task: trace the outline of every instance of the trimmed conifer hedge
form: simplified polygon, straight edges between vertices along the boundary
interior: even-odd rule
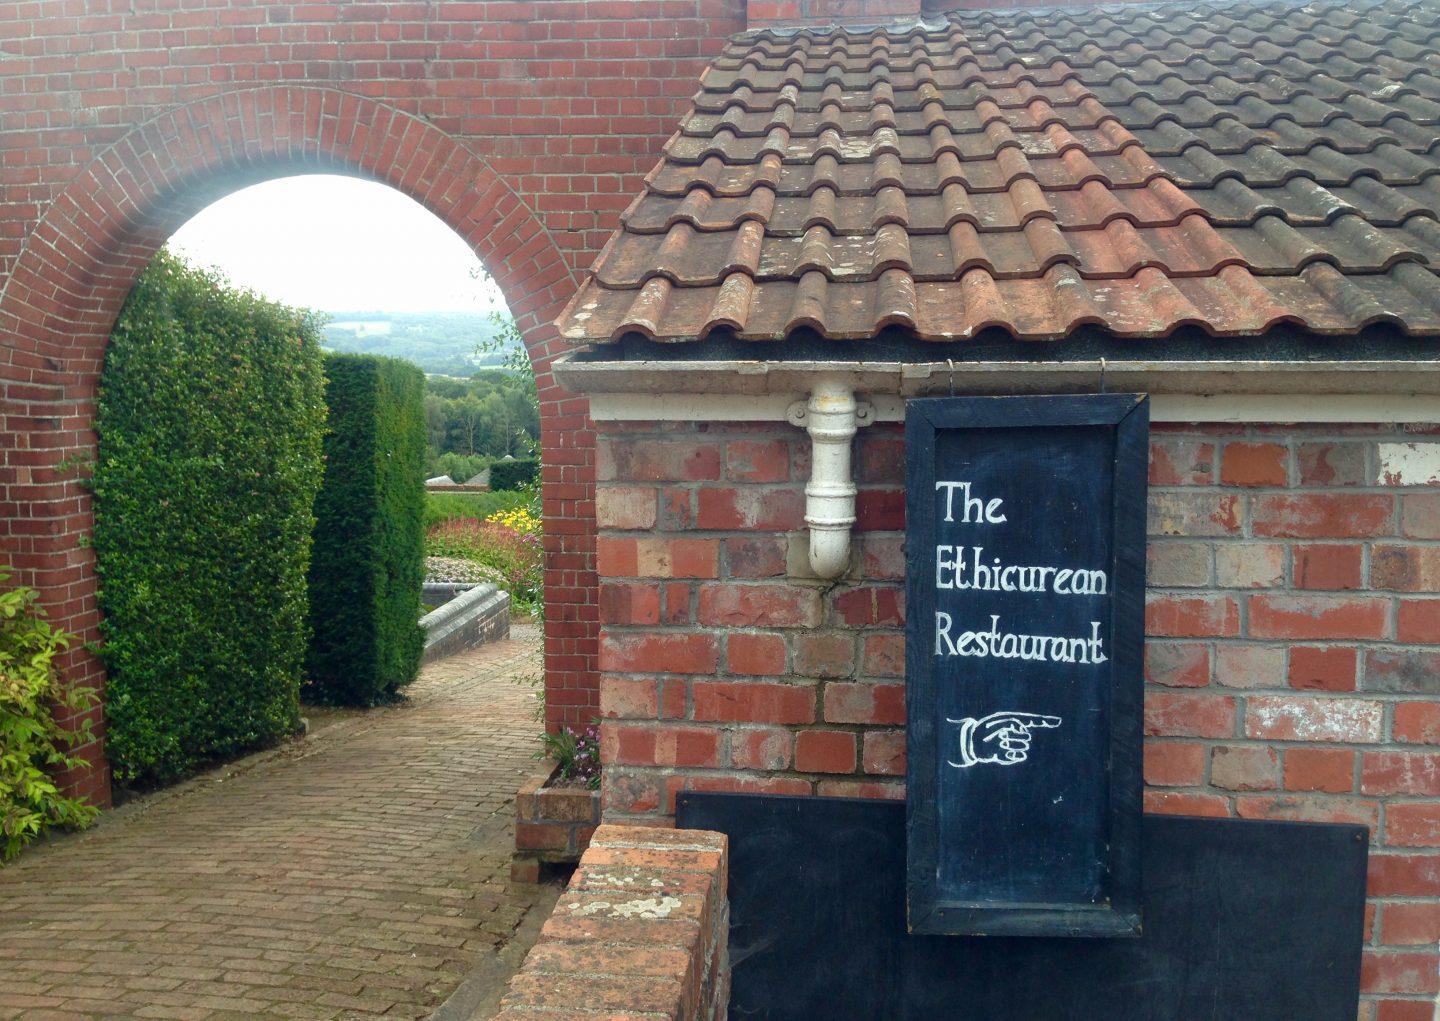
[[[150,786],[180,778],[203,764],[271,743],[299,727],[298,691],[308,638],[306,573],[313,525],[312,506],[321,478],[320,447],[325,414],[319,345],[320,323],[311,313],[269,302],[162,250],[137,282],[113,331],[98,395],[95,544],[105,639],[107,750],[116,781]]]
[[[492,464],[490,470],[490,486],[493,491],[515,490],[534,482],[538,476],[539,464],[537,459],[525,458],[506,461],[498,461]]]
[[[316,505],[315,543],[309,578],[312,632],[304,693],[308,702],[365,706],[391,701],[417,675],[425,637],[418,623],[424,568],[424,493],[422,483],[426,442],[423,406],[425,377],[417,367],[401,360],[372,356],[331,354],[325,356],[326,396],[330,417],[324,440],[325,477]]]

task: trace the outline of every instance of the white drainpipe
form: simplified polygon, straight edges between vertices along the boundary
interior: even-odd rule
[[[804,519],[810,530],[809,557],[811,568],[819,578],[832,579],[842,576],[850,563],[850,530],[856,520],[855,509],[856,488],[851,477],[851,443],[860,424],[868,424],[874,413],[870,405],[858,405],[850,385],[835,379],[822,378],[815,384],[807,402],[792,403],[787,417],[795,425],[805,427],[812,440],[811,476],[806,488],[806,510]]]

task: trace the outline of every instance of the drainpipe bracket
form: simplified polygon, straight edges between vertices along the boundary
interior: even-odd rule
[[[786,411],[786,421],[795,427],[805,428],[809,425],[810,415],[807,400],[801,399],[790,403]],[[855,423],[857,427],[864,427],[875,423],[876,419],[875,406],[869,401],[857,401],[855,411]]]

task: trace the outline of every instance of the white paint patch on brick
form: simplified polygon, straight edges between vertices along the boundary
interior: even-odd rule
[[[1380,485],[1402,486],[1429,485],[1440,483],[1440,442],[1411,442],[1407,443],[1377,443],[1378,466],[1376,483]]]

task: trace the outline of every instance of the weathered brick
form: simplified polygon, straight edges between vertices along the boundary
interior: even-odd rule
[[[1149,481],[1152,486],[1207,485],[1213,481],[1214,473],[1215,448],[1213,443],[1203,440],[1178,437],[1152,437],[1150,445]]]
[[[798,676],[820,678],[846,678],[853,674],[855,662],[855,639],[851,634],[799,633],[792,640],[792,669]]]
[[[1221,686],[1233,688],[1279,688],[1285,685],[1285,648],[1245,644],[1219,644],[1215,651],[1215,683]]]
[[[1440,956],[1432,949],[1426,952],[1394,951],[1379,949],[1367,949],[1362,956],[1361,987],[1364,992],[1434,994],[1440,991]]]
[[[1146,641],[1144,652],[1146,682],[1173,687],[1203,687],[1209,682],[1210,666],[1209,646],[1201,644],[1168,642],[1162,641]]]
[[[1440,493],[1406,493],[1402,498],[1401,533],[1405,537],[1415,539],[1440,539]]]
[[[1375,743],[1383,738],[1384,707],[1381,703],[1368,700],[1318,697],[1314,696],[1290,697],[1250,696],[1246,701],[1245,735],[1251,739],[1314,742]]]
[[[1434,945],[1440,942],[1440,902],[1432,901],[1424,903],[1392,903],[1383,905],[1381,923],[1381,938],[1386,945]]]
[[[865,773],[872,775],[905,776],[906,772],[906,736],[904,731],[868,731],[863,736],[862,768]]]
[[[713,674],[718,664],[718,646],[714,635],[612,633],[602,636],[600,651],[600,670],[615,672],[698,674]]]
[[[819,624],[821,616],[820,593],[814,589],[775,584],[750,584],[720,583],[700,586],[698,616],[701,625],[735,627],[812,628]]]
[[[1425,644],[1440,644],[1440,599],[1405,599],[1400,602],[1398,611],[1396,640],[1404,643]]]
[[[656,525],[656,491],[650,487],[630,487],[609,486],[596,488],[596,524],[598,528],[629,529],[650,529]]]
[[[802,724],[814,722],[816,715],[816,692],[812,686],[757,682],[695,681],[692,687],[693,717],[696,721],[728,721],[779,724]]]
[[[1288,480],[1288,449],[1281,444],[1236,442],[1225,444],[1222,453],[1221,483],[1225,485],[1238,486],[1284,486]]]
[[[1440,746],[1440,704],[1429,702],[1408,701],[1399,703],[1394,707],[1394,739],[1399,742]]]
[[[735,481],[754,483],[773,483],[789,481],[791,476],[791,446],[783,440],[737,440],[725,444],[725,464],[726,478]]]
[[[782,577],[786,574],[786,541],[779,536],[761,536],[728,537],[722,541],[724,560],[728,577],[738,579],[756,579]]]
[[[1327,794],[1296,793],[1290,794],[1240,796],[1236,800],[1236,814],[1243,818],[1356,824],[1364,826],[1373,831],[1377,825],[1379,807],[1377,801]]]
[[[1212,786],[1225,790],[1238,791],[1251,791],[1274,790],[1280,786],[1279,758],[1274,748],[1247,746],[1218,746],[1211,750],[1210,781]]]
[[[1380,639],[1388,636],[1388,601],[1380,597],[1366,596],[1334,596],[1254,595],[1249,598],[1249,632],[1252,637],[1307,640]]]
[[[609,438],[597,445],[597,478],[601,481],[715,481],[720,479],[721,453],[718,444],[689,441],[663,441],[644,438],[624,439]]]
[[[1371,851],[1368,866],[1367,892],[1372,897],[1440,897],[1440,855],[1429,854],[1401,853],[1379,849]]]
[[[1422,592],[1431,593],[1440,591],[1440,547],[1408,546],[1377,544],[1371,552],[1371,584],[1373,588],[1409,592]]]
[[[608,624],[631,625],[656,624],[660,622],[660,593],[652,584],[630,584],[615,582],[601,584],[599,596],[599,612],[601,621]]]
[[[698,491],[696,527],[709,530],[781,532],[803,527],[804,493],[795,488],[763,489],[748,487],[707,487]]]
[[[1367,485],[1365,455],[1366,445],[1359,443],[1301,443],[1296,450],[1300,485],[1308,487],[1316,486],[1337,487]]]
[[[613,718],[652,719],[659,717],[659,683],[653,679],[636,679],[613,677],[604,677],[600,687],[600,708],[602,716]]]
[[[805,730],[796,734],[795,753],[795,769],[800,772],[847,773],[854,772],[857,759],[856,735],[850,732]]]
[[[727,636],[726,641],[728,669],[733,673],[751,675],[778,675],[784,673],[786,661],[786,644],[782,636],[774,634],[756,633],[740,633]]]
[[[1354,773],[1355,753],[1348,750],[1334,749],[1288,748],[1283,751],[1284,767],[1284,785],[1286,790],[1340,793],[1347,793],[1355,788]]]
[[[836,623],[848,627],[901,627],[905,626],[904,591],[894,587],[867,587],[844,592],[834,597],[833,604]]]
[[[1239,610],[1237,601],[1229,596],[1176,596],[1149,594],[1146,603],[1145,626],[1147,635],[1158,637],[1181,637],[1233,636],[1239,634]]]
[[[636,540],[637,575],[641,577],[664,578],[714,578],[718,576],[719,544],[717,540],[686,538],[647,538]]]
[[[1229,799],[1221,796],[1162,790],[1145,790],[1143,797],[1143,810],[1148,813],[1225,818],[1231,816]]]
[[[1176,693],[1151,689],[1145,692],[1145,733],[1151,736],[1225,738],[1236,734],[1236,702],[1233,697],[1220,695]]]
[[[1440,754],[1403,752],[1366,752],[1362,755],[1361,792],[1368,794],[1389,795],[1440,796]]]
[[[777,728],[767,728],[756,730],[733,731],[731,737],[731,763],[734,768],[767,771],[789,769],[793,758],[794,734],[789,730]]]
[[[1147,531],[1152,536],[1214,537],[1238,534],[1242,528],[1243,507],[1240,498],[1234,494],[1171,492],[1149,493]]]
[[[627,765],[650,765],[704,767],[720,767],[720,734],[712,729],[671,725],[606,723],[602,729],[602,761]]]
[[[1162,787],[1175,786],[1187,787],[1201,785],[1204,780],[1206,757],[1206,745],[1190,742],[1164,741],[1146,741],[1143,751],[1144,758],[1143,771],[1145,784]]]
[[[1370,648],[1365,651],[1365,663],[1362,687],[1365,691],[1416,694],[1440,696],[1440,650]]]
[[[1250,542],[1228,543],[1216,544],[1215,555],[1216,584],[1223,588],[1273,588],[1283,584],[1285,572],[1285,548],[1282,544]]]
[[[905,576],[905,537],[901,535],[879,532],[862,536],[862,574],[869,581],[890,581],[903,580]]]
[[[865,724],[902,724],[906,722],[905,688],[903,684],[885,684],[830,682],[823,687],[824,715],[825,722]]]
[[[1328,493],[1314,493],[1305,495],[1261,494],[1253,498],[1251,515],[1254,535],[1287,538],[1363,538],[1394,534],[1394,500],[1392,496]]]
[[[1209,583],[1211,572],[1211,547],[1202,543],[1157,541],[1150,544],[1147,553],[1147,583],[1153,587],[1199,587]]]
[[[862,639],[861,673],[865,676],[874,677],[892,677],[903,676],[905,672],[905,640],[903,634],[866,634]]]
[[[1290,687],[1300,689],[1335,691],[1353,691],[1356,687],[1358,657],[1355,648],[1337,647],[1311,647],[1297,646],[1291,648],[1287,681]]]
[[[1293,580],[1296,588],[1320,590],[1351,590],[1361,588],[1363,583],[1362,572],[1363,549],[1360,545],[1338,544],[1298,545],[1293,549]]]

